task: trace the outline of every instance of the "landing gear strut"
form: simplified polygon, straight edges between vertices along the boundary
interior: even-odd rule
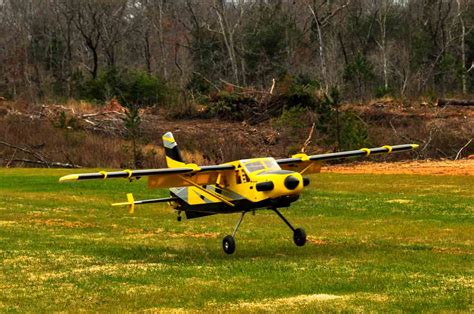
[[[272,209],[287,225],[293,232],[293,237],[294,243],[298,246],[304,246],[306,242],[306,234],[303,228],[294,228],[289,222],[276,208],[272,208]]]
[[[294,228],[289,222],[276,208],[271,208],[286,224],[293,232],[293,237],[294,243],[298,246],[304,246],[307,238],[304,229],[300,228]],[[235,240],[234,238],[246,213],[244,210],[241,215],[233,231],[232,235],[227,235],[223,240],[223,249],[225,253],[230,254],[234,254],[236,247]]]
[[[223,240],[223,249],[225,253],[230,254],[234,253],[236,247],[234,238],[236,233],[238,230],[246,212],[244,210],[241,215],[239,220],[236,225],[232,234],[233,235],[227,235]]]

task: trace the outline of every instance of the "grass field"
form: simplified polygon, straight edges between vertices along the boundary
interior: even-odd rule
[[[305,228],[310,238],[306,246],[300,248],[293,245],[291,232],[273,213],[264,211],[246,217],[236,238],[237,250],[233,256],[227,256],[221,249],[221,239],[232,231],[238,215],[222,215],[177,223],[175,214],[165,205],[144,205],[132,216],[123,208],[110,207],[110,203],[125,200],[125,192],[133,192],[137,199],[167,195],[165,191],[146,190],[146,180],[141,180],[130,184],[123,180],[93,181],[58,185],[57,178],[71,171],[27,169],[0,169],[0,311],[122,311],[126,310],[177,311],[181,310],[234,311],[296,310],[301,311],[473,311],[474,263],[473,255],[474,219],[474,176],[445,176],[321,174],[313,177],[311,186],[294,206],[282,211],[294,225]]]

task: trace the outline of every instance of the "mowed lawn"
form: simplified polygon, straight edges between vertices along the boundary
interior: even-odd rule
[[[165,205],[143,205],[131,216],[125,208],[111,207],[110,203],[124,201],[126,192],[133,192],[136,199],[167,196],[167,190],[146,190],[146,180],[130,183],[121,179],[58,184],[58,178],[70,170],[24,169],[0,169],[0,311],[123,311],[127,310],[176,311],[307,311],[473,311],[474,261],[474,177],[395,175],[363,175],[321,174],[313,176],[311,185],[296,204],[282,211],[295,226],[304,227],[310,240],[305,247],[295,247],[291,232],[276,215],[268,211],[258,211],[255,216],[246,216],[236,237],[237,247],[235,255],[227,256],[221,249],[222,238],[231,232],[238,218],[237,214],[212,216],[194,220],[177,222],[175,213]]]

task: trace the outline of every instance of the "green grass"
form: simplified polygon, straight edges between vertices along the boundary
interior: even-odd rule
[[[221,249],[221,239],[232,231],[238,215],[221,215],[177,223],[175,213],[165,205],[146,205],[137,208],[136,214],[130,216],[125,208],[110,207],[110,203],[125,200],[125,192],[133,192],[137,199],[166,196],[166,191],[146,190],[146,180],[130,183],[123,180],[92,181],[67,184],[57,184],[58,177],[71,172],[62,170],[0,169],[0,311],[101,311],[146,310],[263,311],[268,310],[308,312],[319,311],[473,311],[473,243],[474,177],[394,175],[355,175],[321,174],[312,177],[312,185],[292,208],[281,210],[294,225],[305,228],[310,238],[306,246],[299,248],[293,245],[291,231],[273,214],[265,210],[246,217],[236,237],[237,249],[233,256],[226,256]]]

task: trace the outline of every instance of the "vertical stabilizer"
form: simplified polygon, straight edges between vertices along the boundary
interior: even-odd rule
[[[167,132],[162,136],[166,157],[167,166],[170,168],[174,168],[186,166],[181,156],[181,154],[178,146],[171,132]]]

